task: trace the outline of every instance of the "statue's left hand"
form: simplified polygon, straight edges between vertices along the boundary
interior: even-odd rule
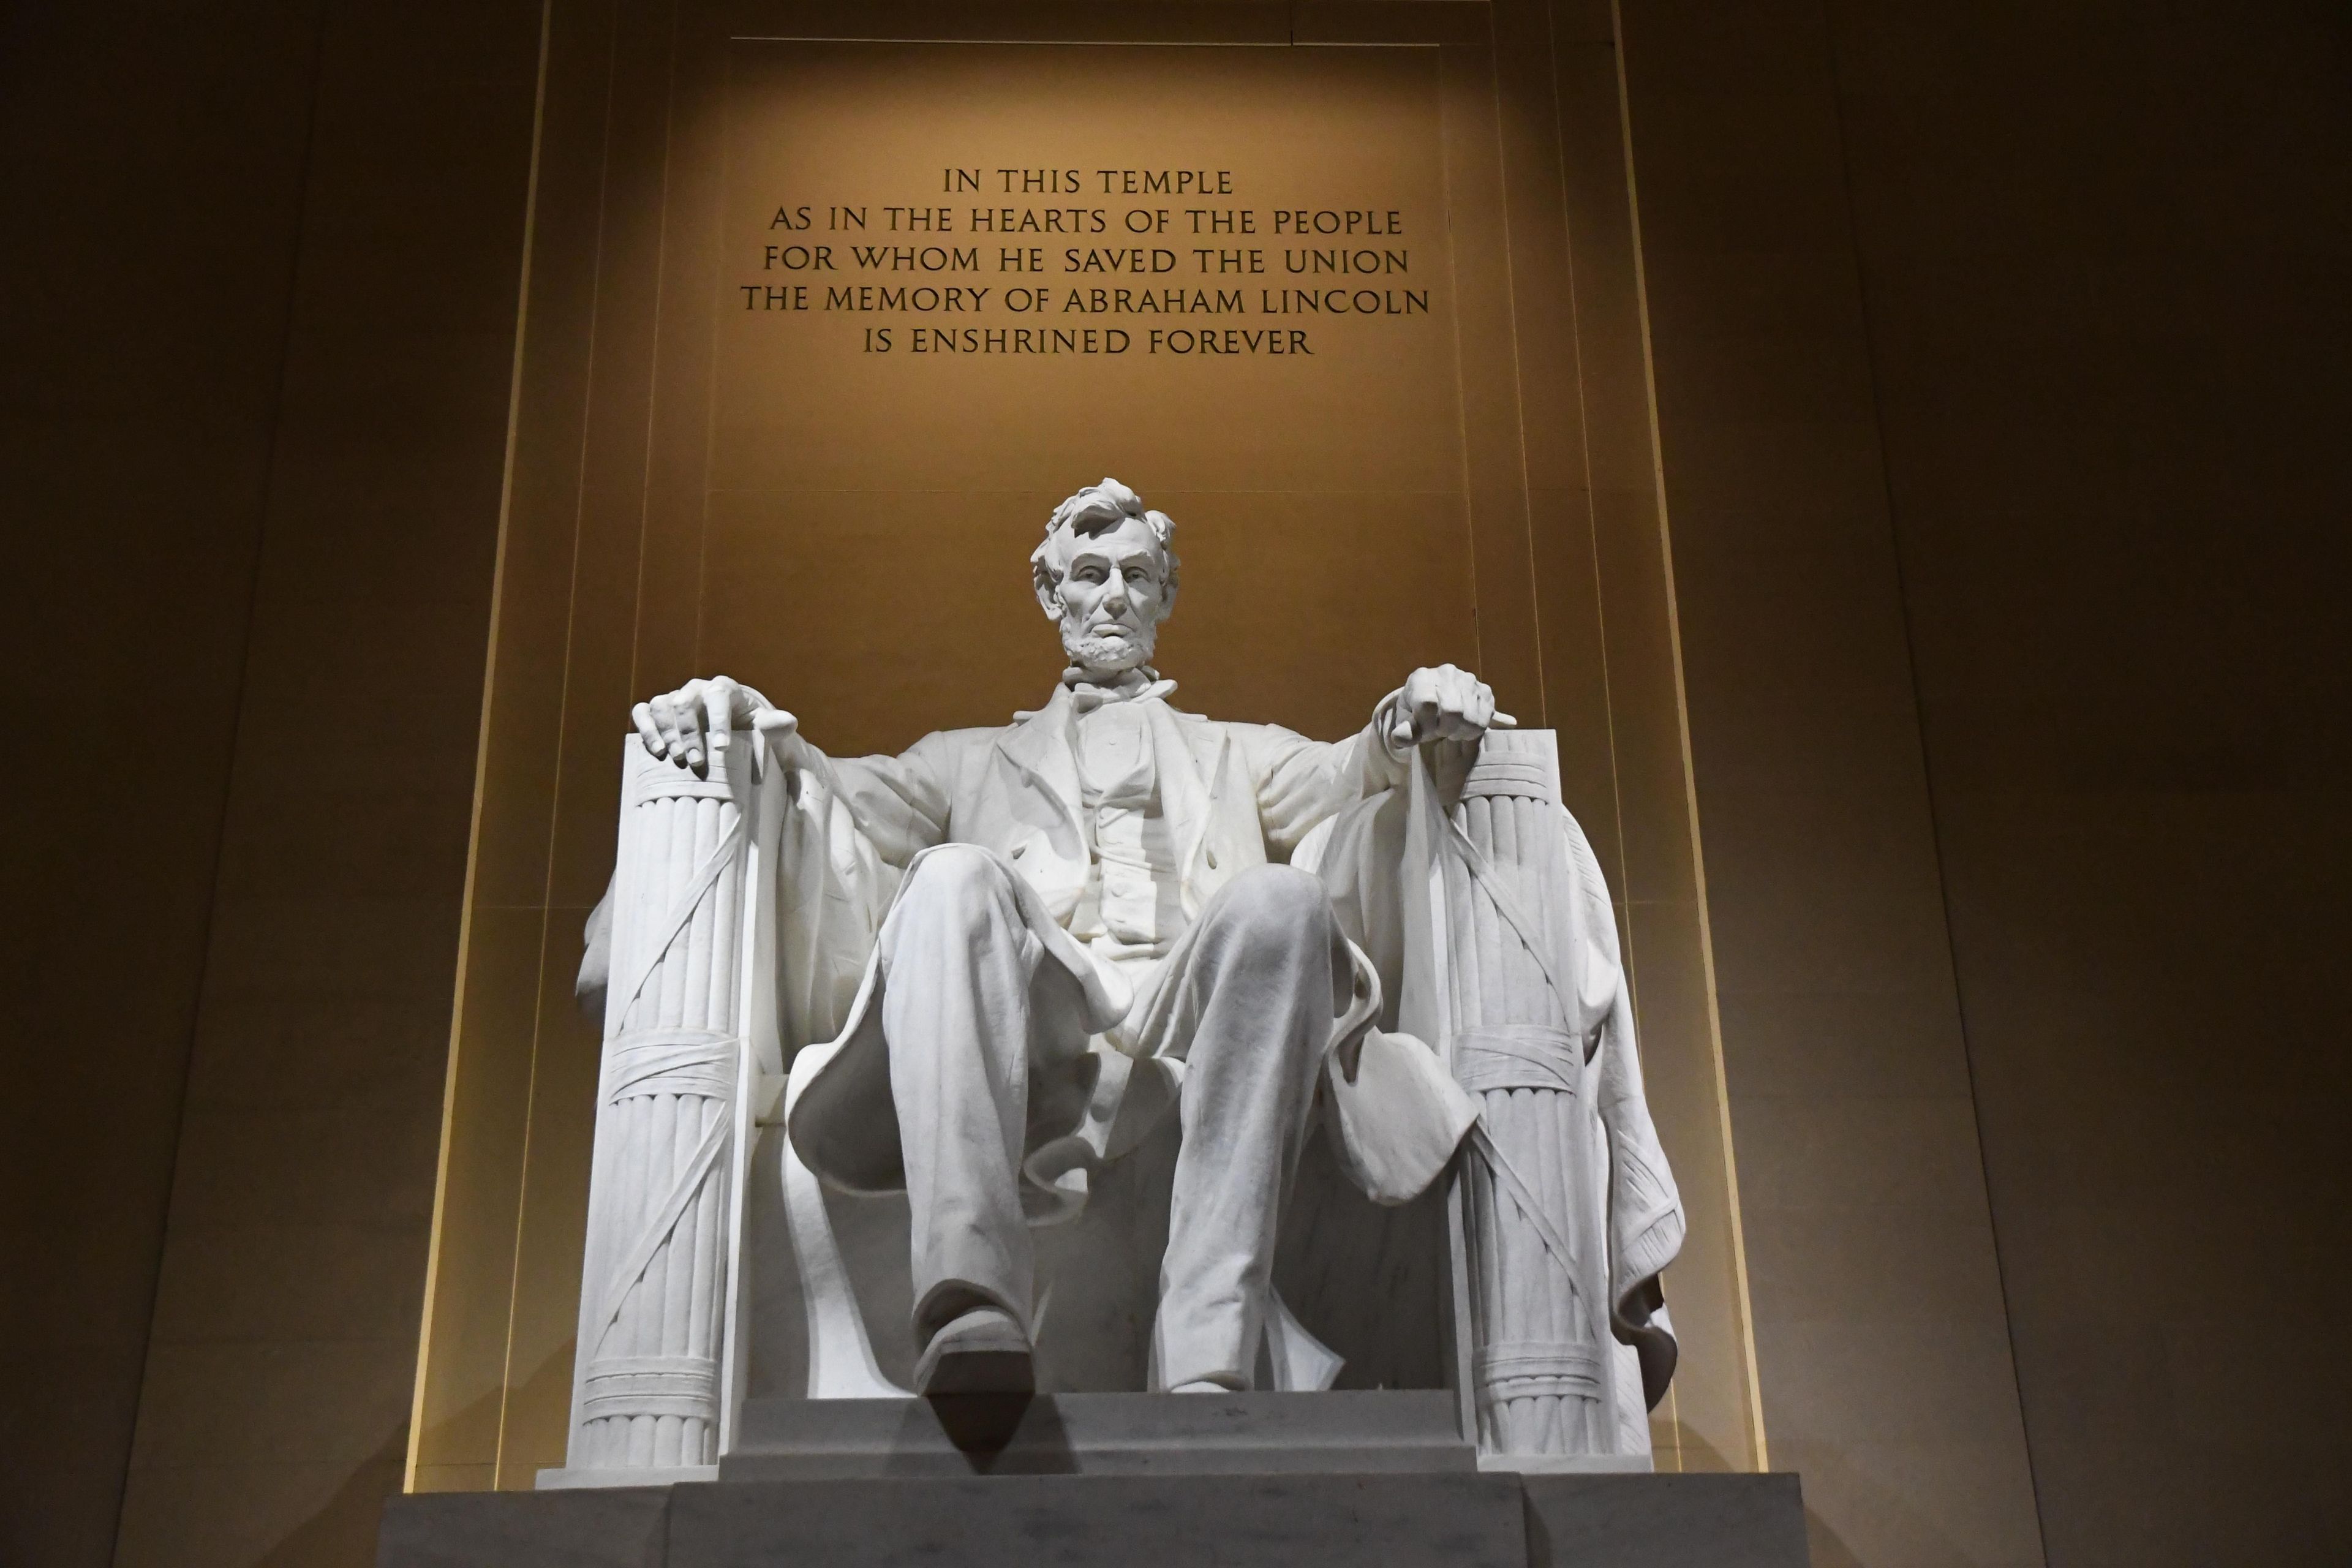
[[[1388,740],[1399,748],[1442,741],[1477,741],[1489,727],[1516,727],[1517,720],[1496,710],[1493,690],[1469,672],[1449,664],[1417,669],[1406,681],[1393,708]]]

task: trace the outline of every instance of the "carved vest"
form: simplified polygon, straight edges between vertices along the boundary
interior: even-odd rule
[[[1188,924],[1182,907],[1178,851],[1160,802],[1157,760],[1144,701],[1108,703],[1079,718],[1074,727],[1083,822],[1088,837],[1089,862],[1085,888],[1069,922],[1070,932],[1105,961],[1121,964],[1162,958]]]

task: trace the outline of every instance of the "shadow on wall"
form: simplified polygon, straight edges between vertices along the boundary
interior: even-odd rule
[[[1901,1563],[1908,1568],[1975,1568],[1979,1562],[1952,1539],[1952,1532],[1914,1506],[1921,1489],[1914,1486],[1908,1492],[1869,1479],[1823,1448],[1811,1449],[1800,1468],[1806,1496],[1805,1516],[1811,1568],[1865,1568],[1874,1563]],[[1849,1545],[1825,1520],[1815,1501],[1816,1496],[1827,1500],[1830,1512],[1843,1521],[1868,1521],[1870,1539],[1861,1550]]]
[[[254,1568],[318,1568],[329,1564],[367,1564],[375,1562],[378,1533],[385,1500],[401,1491],[409,1426],[403,1421],[352,1474],[321,1508],[255,1563]]]
[[[1890,1487],[1870,1481],[1824,1450],[1809,1450],[1801,1465],[1789,1466],[1785,1449],[1779,1468],[1797,1468],[1804,1489],[1806,1533],[1811,1568],[1870,1568],[1876,1563],[1901,1563],[1907,1568],[1975,1568],[1975,1562],[1944,1530]],[[1663,1426],[1658,1468],[1701,1474],[1732,1472],[1738,1468],[1687,1425],[1675,1422]],[[1875,1539],[1864,1552],[1848,1544],[1829,1524],[1813,1500],[1817,1494],[1831,1500],[1830,1511],[1842,1519],[1871,1521]],[[1675,1445],[1680,1466],[1669,1465],[1667,1443]],[[1538,1563],[1550,1560],[1538,1551],[1530,1559]]]
[[[1809,1555],[1812,1568],[1860,1568],[1860,1562],[1810,1503],[1804,1509]]]
[[[576,1337],[568,1336],[508,1392],[497,1487],[512,1485],[503,1478],[520,1467],[524,1479],[520,1484],[529,1488],[539,1468],[564,1466],[570,1437]]]
[[[1658,1471],[1678,1473],[1730,1473],[1741,1469],[1693,1427],[1676,1418],[1659,1419],[1672,1406],[1664,1403],[1652,1413],[1654,1463]]]

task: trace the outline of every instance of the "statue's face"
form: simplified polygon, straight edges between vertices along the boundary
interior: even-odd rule
[[[1150,526],[1138,519],[1126,519],[1117,529],[1092,535],[1075,534],[1064,543],[1066,571],[1047,609],[1055,609],[1065,648],[1073,663],[1094,678],[1112,677],[1148,663],[1168,605],[1164,558]]]

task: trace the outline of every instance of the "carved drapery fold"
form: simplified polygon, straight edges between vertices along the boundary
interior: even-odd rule
[[[1680,1204],[1642,1103],[1629,1002],[1600,868],[1559,799],[1555,737],[1549,731],[1489,731],[1447,805],[1424,753],[1412,761],[1402,842],[1379,858],[1405,873],[1385,896],[1403,900],[1400,1016],[1408,1035],[1432,1042],[1479,1112],[1457,1168],[1454,1334],[1465,1422],[1486,1456],[1544,1459],[1647,1455],[1645,1407],[1671,1375],[1673,1340],[1650,1280],[1679,1249]],[[848,969],[795,972],[817,919],[849,919],[868,941],[894,883],[846,825],[823,776],[751,782],[764,743],[744,737],[698,778],[627,743],[618,861],[611,893],[604,1034],[568,1470],[607,1472],[610,1483],[715,1466],[742,1369],[724,1364],[740,1299],[742,1152],[785,1080],[781,1026],[799,1040],[835,1032],[853,992]],[[831,1279],[839,1312],[811,1310],[813,1397],[821,1366],[847,1368],[835,1394],[895,1393],[876,1370],[841,1262],[802,1254],[804,1277]],[[816,1181],[788,1156],[785,1184],[797,1252],[827,1224]],[[831,868],[856,897],[813,900],[772,880],[794,863]],[[835,1317],[854,1354],[823,1353],[821,1328]]]

